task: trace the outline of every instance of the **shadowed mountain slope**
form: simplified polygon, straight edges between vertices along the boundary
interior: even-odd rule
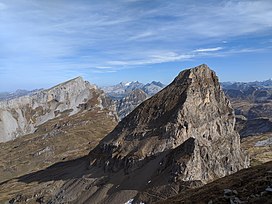
[[[136,199],[139,192],[145,192],[156,197],[157,201],[171,196],[188,188],[200,186],[215,179],[228,175],[248,166],[248,160],[240,150],[240,142],[238,133],[234,129],[235,120],[233,111],[221,88],[215,73],[204,64],[181,72],[171,84],[157,94],[145,101],[119,123],[115,129],[102,140],[96,148],[89,153],[89,167],[84,176],[85,180],[79,179],[68,180],[50,202],[55,203],[124,203],[131,199]]]

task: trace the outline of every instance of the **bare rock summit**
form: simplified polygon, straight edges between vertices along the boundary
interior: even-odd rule
[[[38,91],[30,95],[23,96],[9,100],[4,101],[0,101],[0,142],[8,141],[20,136],[32,133],[37,129],[35,128],[51,119],[65,115],[73,115],[85,109],[89,106],[94,105],[102,109],[105,108],[111,109],[111,102],[100,89],[86,81],[84,81],[82,77],[78,77],[46,90]],[[112,107],[113,112],[116,110]]]
[[[158,93],[141,104],[118,124],[116,128],[103,139],[89,154],[89,170],[85,177],[84,183],[77,181],[69,181],[61,191],[72,192],[71,195],[66,193],[62,202],[70,201],[76,203],[125,203],[129,201],[136,203],[142,202],[149,203],[165,199],[189,188],[197,187],[221,177],[231,174],[249,166],[249,159],[241,151],[239,134],[234,130],[235,122],[234,112],[229,102],[221,88],[216,75],[208,66],[203,64],[195,68],[184,70],[175,78],[173,82]],[[82,188],[93,189],[87,192]]]
[[[235,121],[234,112],[229,102],[221,88],[216,74],[205,65],[201,65],[195,68],[186,70],[180,73],[170,85],[151,98],[144,102],[123,120],[119,124],[111,133],[104,138],[93,152],[99,157],[95,156],[92,161],[99,161],[103,158],[110,159],[114,164],[110,165],[115,167],[115,163],[121,162],[131,158],[136,163],[150,157],[155,156],[163,152],[178,150],[180,146],[187,142],[191,147],[191,158],[187,161],[178,160],[186,166],[181,177],[185,180],[196,180],[207,181],[230,174],[248,165],[240,149],[240,139],[238,134],[234,129]],[[112,151],[104,151],[106,146]]]

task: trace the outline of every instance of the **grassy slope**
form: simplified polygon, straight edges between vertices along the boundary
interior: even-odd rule
[[[21,193],[26,189],[30,192],[44,187],[44,185],[39,185],[35,183],[30,184],[20,183],[14,178],[49,167],[51,165],[58,162],[71,160],[88,154],[91,149],[108,133],[114,128],[117,123],[113,116],[109,116],[107,110],[102,110],[94,109],[76,114],[70,117],[66,116],[48,121],[48,122],[40,126],[35,133],[15,139],[17,140],[4,143],[0,143],[0,183],[11,179],[11,180],[0,186],[0,202],[11,198]]]
[[[259,141],[265,140],[272,137],[272,133],[267,133],[259,135],[247,137],[242,139],[241,146],[250,156],[251,160],[251,164],[252,166],[259,165],[266,162],[271,161],[272,161],[272,146],[270,145],[257,147],[257,146],[254,145]]]

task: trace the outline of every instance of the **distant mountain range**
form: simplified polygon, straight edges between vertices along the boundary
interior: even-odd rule
[[[236,117],[236,128],[239,132],[242,138],[243,137],[263,134],[272,131],[272,79],[261,82],[251,82],[245,83],[237,82],[233,83],[227,82],[222,84],[224,91],[230,100],[235,111]]]
[[[120,120],[126,116],[132,111],[141,103],[150,97],[162,90],[166,85],[165,85],[160,82],[153,81],[150,83],[144,84],[137,81],[132,81],[134,82],[122,82],[116,85],[105,87],[101,87],[104,91],[109,97],[115,101],[117,109],[117,112]]]
[[[116,99],[120,99],[126,96],[132,92],[133,91],[139,89],[143,91],[148,95],[151,96],[158,92],[166,86],[160,82],[153,81],[150,83],[144,84],[138,81],[133,81],[131,82],[122,82],[118,84],[111,86],[102,87],[102,90],[110,96],[111,98]]]
[[[130,113],[132,111],[141,103],[145,100],[154,95],[166,86],[160,82],[153,81],[150,83],[144,84],[138,81],[133,82],[122,82],[113,86],[103,87],[102,88],[110,98],[114,100],[116,104],[117,110],[118,115],[120,120]],[[239,101],[243,100],[252,101],[249,103],[264,103],[272,99],[272,80],[270,79],[262,82],[257,81],[253,82],[222,82],[221,85],[224,91],[233,103],[234,109],[235,107],[236,114],[241,115],[241,108],[245,107],[236,107],[234,101]],[[244,114],[245,117],[248,118],[248,114]],[[262,114],[266,111],[260,111]],[[272,116],[269,111],[269,117]],[[259,128],[255,129],[259,131]],[[250,133],[246,133],[247,136]]]
[[[153,81],[150,83],[144,84],[138,81],[134,81],[130,82],[121,82],[118,84],[110,86],[105,86],[100,88],[112,98],[120,99],[126,96],[133,91],[137,89],[140,89],[150,96],[154,95],[155,94],[165,87],[166,85],[160,82]],[[264,81],[246,82],[222,82],[221,85],[225,90],[237,90],[241,91],[249,90],[253,88],[257,89],[255,90],[262,89],[268,89],[272,88],[272,79],[269,79]],[[28,90],[19,89],[14,92],[0,92],[0,101],[13,99],[21,96],[30,95],[34,93],[43,90],[41,89],[37,89],[29,91],[30,90]]]
[[[263,102],[263,101],[272,99],[272,79],[261,82],[257,82],[259,81],[246,83],[238,82],[231,83],[229,82],[225,82],[221,84],[227,95],[232,98],[243,99],[249,99],[255,102]]]
[[[18,89],[19,90],[17,90],[14,92],[0,92],[0,101],[7,100],[9,100],[20,97],[21,96],[30,95],[34,93],[43,90],[41,89],[36,89],[31,91]]]
[[[115,85],[102,87],[102,90],[108,95],[112,98],[117,100],[129,95],[131,92],[137,89],[141,89],[143,91],[148,95],[151,96],[155,94],[161,90],[166,86],[160,82],[153,81],[150,83],[144,84],[138,81],[135,81],[131,82],[122,82],[118,84]],[[272,89],[272,79],[268,79],[270,80],[261,81],[249,82],[222,82],[221,85],[223,89],[231,95],[236,95],[235,97],[247,97],[254,92],[257,91],[255,94],[256,97],[264,96],[264,90],[268,90]]]
[[[262,81],[246,82],[222,82],[221,84],[223,88],[228,89],[233,89],[237,90],[246,89],[250,87],[268,88],[272,88],[272,79],[267,79],[269,80]]]

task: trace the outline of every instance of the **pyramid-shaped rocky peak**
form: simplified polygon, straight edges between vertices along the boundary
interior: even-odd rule
[[[229,101],[225,96],[221,88],[216,75],[207,65],[200,65],[200,66],[182,71],[174,80],[173,82],[158,93],[138,106],[135,110],[122,120],[114,130],[102,140],[98,146],[89,154],[91,168],[103,167],[104,172],[115,173],[124,171],[124,175],[131,174],[136,179],[142,180],[144,185],[150,180],[154,186],[156,179],[159,183],[158,177],[163,176],[168,182],[185,181],[206,183],[212,180],[235,172],[248,166],[248,161],[241,151],[239,134],[234,129],[235,120],[234,113]]]

